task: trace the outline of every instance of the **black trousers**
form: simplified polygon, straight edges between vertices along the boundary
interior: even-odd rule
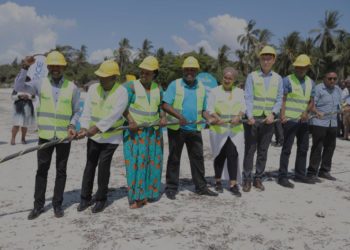
[[[256,172],[254,178],[261,178],[265,170],[266,163],[268,150],[273,134],[274,128],[274,124],[259,123],[252,125],[244,124],[245,145],[245,149],[243,165],[243,179],[250,181],[252,180],[252,174],[254,155],[257,150],[256,167]]]
[[[53,207],[57,207],[62,205],[63,200],[63,196],[67,175],[66,173],[68,160],[70,151],[71,143],[61,143],[54,146],[48,148],[42,149],[37,151],[38,168],[37,170],[35,183],[34,204],[34,208],[43,208],[45,204],[45,196],[47,185],[47,177],[51,162],[53,151],[56,150],[56,176],[54,189],[54,193],[53,197],[52,202]],[[39,145],[40,145],[49,141],[45,139],[39,138]]]
[[[306,169],[307,153],[309,145],[309,132],[307,123],[302,123],[289,121],[283,124],[284,134],[284,141],[280,156],[280,160],[279,175],[280,178],[287,177],[288,171],[289,160],[294,141],[295,137],[297,138],[297,150],[295,162],[295,177],[302,176],[306,176]]]
[[[108,187],[110,175],[110,170],[112,158],[114,153],[118,146],[118,144],[102,143],[98,143],[88,138],[87,145],[87,160],[83,176],[81,194],[81,199],[86,200],[91,200],[94,179],[97,166],[98,166],[98,188],[96,194],[96,201],[104,201],[107,199]]]
[[[221,179],[225,161],[227,158],[227,167],[230,180],[236,180],[237,178],[238,158],[238,153],[236,147],[233,143],[231,139],[228,137],[225,143],[220,152],[214,160],[214,164],[215,178],[217,179]]]
[[[337,127],[329,127],[313,126],[312,131],[312,145],[308,170],[308,175],[317,175],[317,173],[319,168],[319,172],[325,172],[327,173],[331,171],[332,159],[336,144],[337,131]]]
[[[203,144],[201,132],[197,131],[193,131],[175,130],[168,129],[169,156],[167,161],[166,180],[166,191],[178,191],[179,181],[180,163],[182,151],[184,144],[186,144],[188,154],[190,163],[192,179],[196,188],[196,190],[200,190],[206,188],[205,172],[204,163],[203,148]]]
[[[280,121],[278,121],[274,123],[274,131],[276,143],[280,143],[283,144],[284,140],[284,133],[282,125]]]

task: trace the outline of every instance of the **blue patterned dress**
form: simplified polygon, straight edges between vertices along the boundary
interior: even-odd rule
[[[152,127],[150,128],[143,128],[134,133],[129,130],[125,130],[123,135],[124,151],[124,155],[126,170],[128,189],[128,199],[131,204],[133,201],[147,199],[156,200],[160,197],[161,180],[163,160],[163,137],[161,128],[156,128]],[[128,92],[129,105],[135,101],[135,91],[133,82],[129,82],[123,85],[126,88]],[[149,92],[146,91],[148,99],[150,98]],[[160,89],[161,101],[163,93]]]

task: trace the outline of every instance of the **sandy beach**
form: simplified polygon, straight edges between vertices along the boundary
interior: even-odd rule
[[[250,193],[243,193],[241,198],[234,197],[226,190],[217,197],[198,196],[194,192],[186,150],[183,151],[180,176],[181,180],[180,191],[175,201],[168,200],[164,194],[157,202],[151,203],[140,209],[134,210],[129,209],[126,188],[126,183],[122,145],[119,146],[113,158],[108,197],[108,207],[101,213],[93,215],[89,209],[79,213],[76,209],[79,202],[82,177],[86,159],[86,140],[73,141],[68,165],[67,180],[63,205],[66,216],[59,219],[54,217],[51,203],[55,174],[55,161],[53,157],[48,179],[45,212],[32,222],[26,218],[33,205],[34,183],[37,164],[36,153],[31,153],[0,164],[0,249],[152,249],[303,249],[307,250],[314,249],[350,249],[350,149],[350,142],[338,139],[333,161],[332,173],[338,181],[326,181],[313,185],[295,183],[295,189],[289,189],[279,186],[274,178],[266,178],[264,182],[266,190],[259,193],[254,187]],[[9,89],[0,89],[0,158],[37,144],[37,135],[32,129],[27,138],[29,144],[21,145],[18,134],[16,146],[9,145],[12,122],[12,106]],[[206,175],[209,185],[213,184],[213,158],[210,151],[209,132],[203,130]],[[281,148],[270,146],[266,170],[270,173],[278,169],[279,157]],[[168,152],[167,137],[164,133],[165,151],[163,169],[163,185],[165,181],[165,171]],[[289,170],[293,171],[296,147],[293,147]]]

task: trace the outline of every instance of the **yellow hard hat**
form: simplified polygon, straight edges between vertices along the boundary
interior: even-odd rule
[[[294,67],[305,67],[311,65],[310,57],[305,54],[300,54],[302,55],[299,55],[296,59],[293,64]]]
[[[100,77],[107,77],[115,75],[120,75],[120,72],[118,64],[115,61],[111,60],[105,60],[100,66],[96,72],[95,70],[95,74]]]
[[[126,80],[127,82],[136,80],[136,76],[131,74],[126,74]]]
[[[49,53],[46,58],[46,64],[49,65],[53,65],[66,66],[67,64],[67,63],[63,54],[57,51],[53,51]]]
[[[275,56],[276,58],[276,52],[274,48],[273,47],[266,45],[268,46],[262,47],[264,48],[260,51],[259,56],[260,56],[264,54],[271,54]]]
[[[184,61],[182,65],[182,68],[195,68],[199,69],[200,67],[198,61],[195,57],[191,56],[190,56],[188,57],[184,60]]]
[[[151,71],[158,70],[159,68],[159,64],[157,59],[153,56],[148,56],[145,58],[144,59],[139,66],[139,68]]]

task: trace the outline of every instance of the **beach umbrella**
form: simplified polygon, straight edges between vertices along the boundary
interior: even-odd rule
[[[202,72],[198,74],[196,78],[197,78],[197,80],[201,81],[205,87],[207,91],[207,92],[213,88],[217,87],[218,85],[218,83],[214,76],[207,72]]]

